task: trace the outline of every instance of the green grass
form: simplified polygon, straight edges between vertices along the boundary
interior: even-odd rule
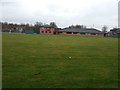
[[[78,36],[56,35],[45,35],[23,34],[10,34],[4,33],[3,36],[3,49],[2,53],[3,57],[2,63],[3,67],[3,88],[117,88],[118,76],[118,39],[116,38],[95,37],[91,36]]]

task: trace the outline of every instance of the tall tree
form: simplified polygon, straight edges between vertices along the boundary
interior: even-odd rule
[[[102,32],[106,33],[108,28],[105,24],[102,28]]]
[[[44,24],[41,22],[37,22],[36,21],[35,26],[42,26]]]
[[[71,28],[82,28],[82,29],[87,27],[83,25],[72,25],[68,27]]]
[[[43,23],[41,22],[36,22],[34,26],[35,31],[36,30],[39,30],[42,25],[43,27]]]
[[[55,22],[50,22],[50,26],[54,28],[58,28]]]

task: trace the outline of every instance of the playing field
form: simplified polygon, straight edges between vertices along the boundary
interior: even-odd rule
[[[117,88],[118,76],[118,39],[116,38],[99,37],[89,36],[79,36],[57,35],[45,35],[23,34],[14,34],[4,33],[3,36],[3,49],[2,53],[3,57],[2,63],[3,67],[3,88],[57,88]]]

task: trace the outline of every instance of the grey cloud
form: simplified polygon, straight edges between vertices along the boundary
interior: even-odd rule
[[[113,1],[112,0],[108,3],[102,3],[98,5],[91,6],[86,9],[80,10],[82,9],[76,8],[78,9],[69,8],[65,8],[60,5],[52,4],[48,4],[47,9],[48,7],[49,12],[46,14],[43,13],[44,10],[42,11],[35,12],[33,13],[22,8],[20,3],[14,2],[15,3],[8,2],[3,4],[2,9],[2,21],[14,22],[21,23],[35,23],[37,21],[45,22],[46,23],[50,23],[48,22],[52,21],[56,22],[59,27],[65,27],[74,24],[81,24],[85,25],[89,27],[92,27],[93,23],[97,28],[101,28],[103,26],[101,25],[106,25],[110,27],[114,27],[117,26],[118,13],[117,12],[117,2],[113,3]]]

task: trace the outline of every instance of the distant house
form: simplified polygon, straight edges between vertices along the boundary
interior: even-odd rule
[[[120,33],[120,28],[114,28],[109,31],[113,34],[117,34]]]
[[[66,29],[58,30],[57,31],[58,34],[67,35],[75,35],[88,36],[104,36],[104,33],[96,29],[92,28],[64,28]]]
[[[119,38],[120,38],[120,28],[115,28],[111,29],[109,33],[110,33],[112,37]]]

